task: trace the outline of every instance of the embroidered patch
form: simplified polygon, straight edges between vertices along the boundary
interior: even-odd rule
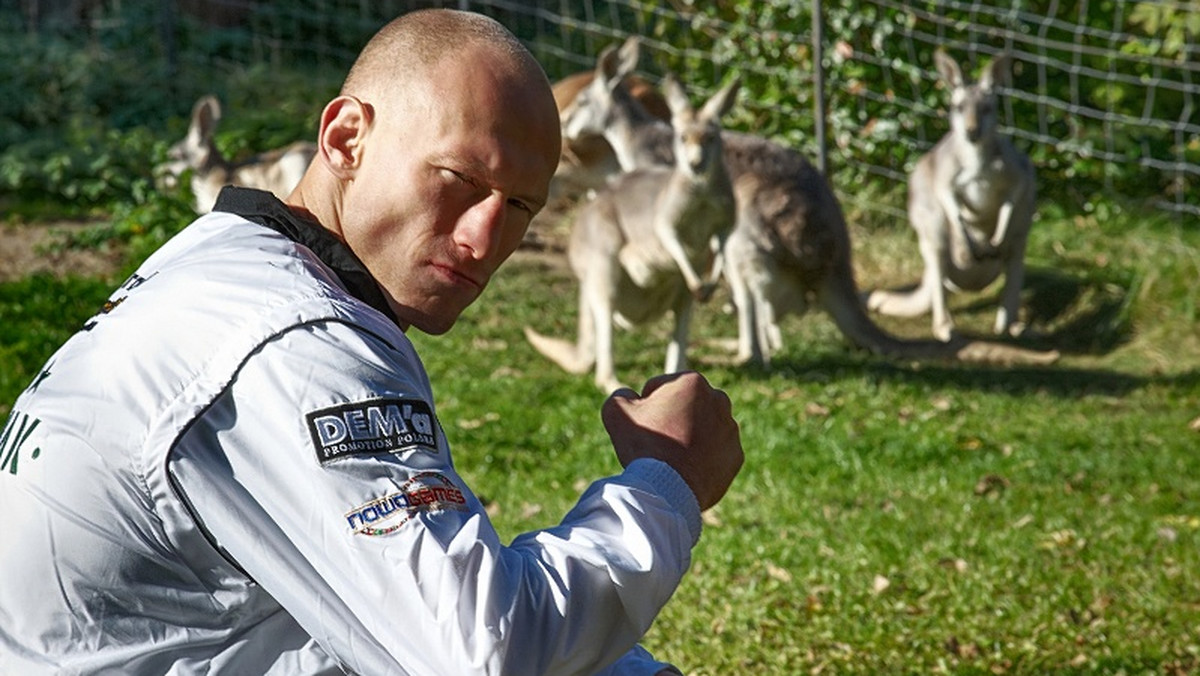
[[[434,418],[430,407],[426,402],[416,399],[375,399],[328,408],[308,413],[306,418],[318,461],[323,464],[348,457],[394,453],[416,449],[437,452]]]
[[[420,511],[428,512],[450,510],[467,511],[465,494],[448,477],[438,472],[422,472],[401,486],[400,490],[372,500],[346,513],[347,524],[353,533],[374,536],[386,535],[399,529]]]

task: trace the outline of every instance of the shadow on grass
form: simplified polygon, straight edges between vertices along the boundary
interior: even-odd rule
[[[1036,349],[1055,349],[1065,354],[1098,356],[1110,353],[1128,342],[1132,334],[1130,315],[1131,291],[1126,283],[1098,278],[1083,279],[1056,269],[1027,269],[1022,298],[1022,307],[1031,331],[1014,344]],[[1000,301],[998,291],[993,297],[981,299],[963,308],[966,312],[994,312]]]
[[[959,327],[965,337],[1004,343],[1035,350],[1056,350],[1064,354],[1099,356],[1110,353],[1128,342],[1132,334],[1130,315],[1131,291],[1129,282],[1098,278],[1082,278],[1062,270],[1041,268],[1027,268],[1021,306],[1029,330],[1017,340],[975,332]],[[989,325],[1000,304],[1004,285],[997,283],[992,290],[953,308],[954,314],[977,317],[975,325]],[[912,285],[894,289],[905,292],[916,287]]]
[[[833,352],[823,350],[806,354],[779,354],[769,370],[744,366],[743,373],[755,379],[784,375],[803,379],[851,377],[866,377],[892,381],[920,383],[936,387],[1006,392],[1014,395],[1041,392],[1060,397],[1078,397],[1092,395],[1120,396],[1150,385],[1186,388],[1200,387],[1200,370],[1161,376],[1131,374],[1099,369],[1068,368],[1061,365],[1004,367],[952,362],[910,362],[879,357],[863,352]],[[964,332],[968,337],[997,341],[1030,349],[1057,350],[1065,355],[1105,356],[1128,343],[1133,333],[1130,308],[1136,283],[1081,275],[1059,269],[1028,269],[1022,303],[1033,330],[1017,340]],[[999,290],[959,308],[957,312],[992,315],[999,304]]]
[[[1018,367],[992,367],[984,365],[943,362],[923,363],[900,362],[859,352],[846,352],[840,355],[825,353],[808,358],[784,356],[774,361],[769,369],[742,366],[741,373],[752,379],[765,379],[775,377],[792,377],[805,380],[835,380],[843,378],[868,378],[881,381],[915,383],[943,389],[973,390],[1021,395],[1042,392],[1062,399],[1096,395],[1121,396],[1150,385],[1162,385],[1187,389],[1200,388],[1200,371],[1160,376],[1143,376],[1096,369],[1075,369],[1056,366]]]

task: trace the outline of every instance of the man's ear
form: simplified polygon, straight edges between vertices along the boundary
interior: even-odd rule
[[[373,111],[369,105],[352,96],[342,95],[334,99],[327,104],[321,116],[319,142],[321,158],[332,173],[340,178],[350,178],[361,163],[363,145],[373,118]]]

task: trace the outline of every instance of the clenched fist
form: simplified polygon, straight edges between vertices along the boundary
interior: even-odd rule
[[[722,498],[741,467],[744,459],[738,424],[732,416],[731,403],[724,391],[713,388],[704,377],[694,371],[653,377],[647,382],[640,395],[627,388],[615,391],[602,406],[602,419],[622,466],[642,457],[661,460],[672,466],[691,488],[702,510],[710,508]]]

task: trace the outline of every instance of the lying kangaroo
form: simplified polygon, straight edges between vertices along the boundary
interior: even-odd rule
[[[783,342],[778,322],[789,313],[803,314],[815,300],[830,313],[841,332],[855,345],[879,354],[916,359],[942,359],[1003,363],[1049,363],[1057,359],[1057,352],[1037,352],[995,343],[957,338],[948,342],[899,339],[882,330],[867,315],[854,280],[849,235],[842,210],[824,176],[806,158],[790,148],[761,137],[723,130],[724,161],[733,184],[737,211],[736,224],[723,249],[724,269],[738,314],[738,361],[769,364],[771,354]],[[627,170],[673,161],[670,127],[656,120],[616,84],[631,72],[635,60],[607,48],[599,57],[593,81],[564,114],[564,134],[604,134]]]
[[[941,49],[935,53],[936,68],[950,89],[950,131],[917,162],[909,181],[908,211],[911,225],[916,232],[925,269],[918,287],[908,292],[878,290],[868,294],[867,307],[885,314],[913,317],[931,311],[933,335],[947,341],[955,329],[946,305],[946,290],[981,290],[1005,273],[1004,295],[993,327],[997,334],[1021,335],[1025,327],[1018,317],[1027,239],[1035,208],[1035,171],[1029,158],[998,133],[996,84],[1008,73],[1009,56],[1000,55],[984,67],[977,83],[967,82],[958,63]]]
[[[595,364],[595,384],[609,392],[622,386],[614,374],[612,328],[614,322],[626,328],[656,319],[670,309],[676,322],[666,357],[665,372],[677,372],[686,368],[686,351],[693,299],[708,300],[717,280],[711,275],[716,252],[734,224],[734,198],[723,160],[719,120],[731,106],[739,88],[736,79],[716,93],[697,111],[693,109],[681,84],[670,76],[664,82],[664,91],[671,110],[676,162],[672,168],[652,167],[620,175],[580,208],[570,238],[567,257],[580,285],[577,343],[543,336],[527,326],[524,333],[535,348],[570,372],[582,373]]]
[[[316,143],[299,142],[234,163],[226,159],[215,145],[214,134],[221,115],[221,107],[216,97],[209,95],[201,98],[194,104],[187,136],[168,150],[168,161],[156,168],[155,172],[164,188],[172,188],[187,169],[192,171],[191,186],[195,198],[194,207],[201,214],[210,211],[221,188],[229,184],[268,190],[281,197],[287,196],[299,181],[316,153]]]
[[[570,136],[563,134],[563,150],[551,187],[552,199],[564,198],[573,199],[604,186],[608,179],[622,170],[610,144],[599,134],[586,133]],[[628,75],[623,81],[624,93],[633,97],[653,116],[665,122],[670,120],[671,112],[663,95],[647,81],[635,75]],[[585,92],[594,78],[594,70],[590,69],[566,77],[554,83],[553,92],[561,119],[565,121],[581,92]],[[635,66],[640,45],[635,35],[627,39],[618,51],[623,59],[632,58]]]

